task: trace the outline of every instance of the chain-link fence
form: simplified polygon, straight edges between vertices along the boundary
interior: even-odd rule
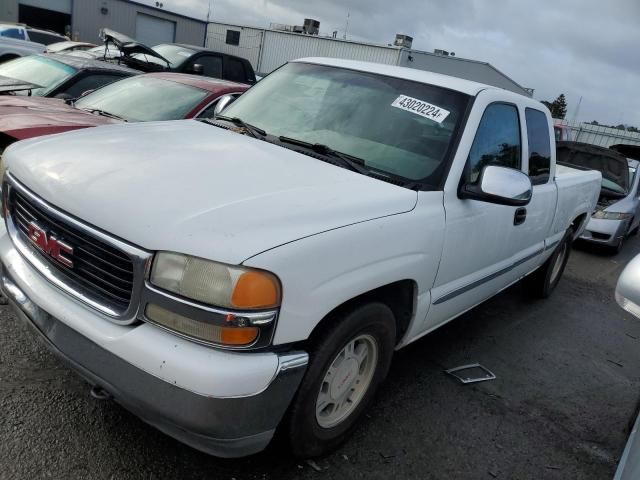
[[[640,133],[636,132],[630,132],[623,130],[598,125],[554,119],[555,124],[565,125],[571,128],[572,132],[572,138],[576,141],[606,147],[617,144],[627,144],[640,145]]]

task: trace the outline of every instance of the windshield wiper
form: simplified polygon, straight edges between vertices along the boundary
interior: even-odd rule
[[[115,119],[126,122],[128,121],[124,118],[119,116],[105,111],[100,109],[92,108],[89,108],[85,109],[80,109],[90,113]]]
[[[267,136],[266,131],[260,128],[245,122],[240,117],[234,117],[218,116],[213,119],[226,121],[232,123],[237,126],[243,128],[255,138],[262,139]]]
[[[370,175],[371,171],[365,166],[364,160],[335,150],[328,146],[323,144],[309,142],[284,136],[277,137],[280,142],[300,146],[309,149],[318,154],[340,161],[342,165],[354,171],[364,175]]]

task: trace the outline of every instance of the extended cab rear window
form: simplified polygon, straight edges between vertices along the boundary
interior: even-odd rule
[[[544,184],[549,180],[551,160],[551,151],[549,129],[546,115],[541,111],[531,108],[526,108],[525,113],[527,128],[529,155],[529,175],[534,185]]]

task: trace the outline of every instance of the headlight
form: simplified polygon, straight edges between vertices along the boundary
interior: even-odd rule
[[[149,288],[144,313],[147,320],[173,332],[196,341],[227,348],[260,348],[268,345],[275,327],[276,309],[280,304],[281,290],[279,280],[273,274],[260,270],[228,265],[191,256],[167,252],[160,252],[155,255],[149,279],[151,285],[176,295],[175,297]],[[182,301],[178,296],[187,299]]]
[[[187,298],[210,305],[240,310],[255,310],[273,308],[279,306],[281,294],[280,283],[274,275],[264,271],[235,266],[227,265],[191,256],[167,252],[159,252],[154,259],[149,282],[156,286]]]
[[[632,215],[629,213],[624,213],[610,212],[602,210],[598,210],[593,214],[592,218],[597,219],[620,220],[625,220],[631,218]]]

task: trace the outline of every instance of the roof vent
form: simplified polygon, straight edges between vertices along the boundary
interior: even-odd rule
[[[394,42],[394,46],[411,49],[412,47],[413,38],[411,36],[403,34],[396,34],[395,40]]]

